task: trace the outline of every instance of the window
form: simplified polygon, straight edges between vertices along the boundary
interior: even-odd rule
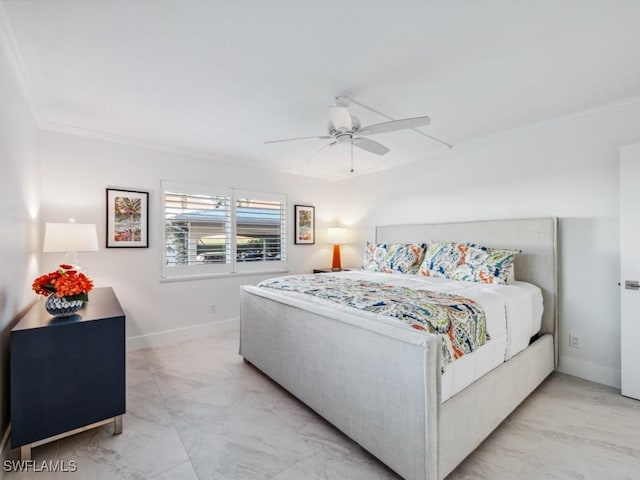
[[[287,269],[286,252],[286,195],[247,191],[226,187],[211,187],[163,181],[163,261],[162,274],[164,278],[230,273],[255,273],[265,271],[282,271]]]

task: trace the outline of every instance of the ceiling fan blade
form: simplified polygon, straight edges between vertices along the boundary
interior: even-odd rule
[[[370,135],[391,132],[406,129],[410,129],[430,124],[430,119],[427,115],[426,116],[418,117],[395,120],[390,121],[363,127],[362,127],[358,133],[360,135]]]
[[[283,139],[266,141],[263,143],[267,144],[283,142],[302,140],[311,139],[331,139],[334,137],[328,136],[309,136],[307,137],[299,137],[295,138]]]
[[[353,138],[353,145],[370,152],[379,155],[384,155],[390,151],[387,147],[381,144],[370,139],[361,137]]]
[[[331,120],[334,127],[339,130],[342,129],[350,130],[353,126],[351,115],[348,107],[342,106],[329,106],[330,112]]]
[[[311,157],[309,158],[308,162],[314,161],[338,142],[335,141],[328,144],[323,147]]]

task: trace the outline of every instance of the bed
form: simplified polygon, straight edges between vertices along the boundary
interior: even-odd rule
[[[381,226],[376,228],[376,243],[469,242],[500,248],[522,250],[515,258],[515,279],[538,286],[544,304],[539,330],[523,349],[460,389],[447,384],[447,371],[443,375],[442,344],[440,338],[408,328],[400,328],[392,322],[372,321],[357,310],[332,306],[329,302],[310,301],[303,296],[254,286],[242,286],[241,301],[240,353],[248,361],[284,387],[407,480],[442,480],[470,453],[554,370],[557,360],[556,321],[556,218],[539,218],[436,224]]]

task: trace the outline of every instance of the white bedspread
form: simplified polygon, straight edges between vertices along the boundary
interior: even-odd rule
[[[427,290],[458,295],[474,300],[482,306],[486,315],[488,332],[491,340],[474,352],[463,356],[448,366],[441,380],[443,402],[503,362],[527,347],[531,336],[535,335],[540,329],[542,314],[542,295],[539,287],[523,282],[516,282],[510,285],[500,285],[455,281],[443,278],[359,271],[349,271],[322,275],[336,275],[395,285],[420,290]],[[323,309],[330,305],[336,309],[353,314],[355,309],[315,297],[293,292],[276,291],[262,287],[261,295],[275,299],[287,297],[308,302],[307,308],[313,311],[313,304],[322,305]],[[408,330],[414,330],[398,320],[369,312],[362,311],[362,316],[404,327]]]

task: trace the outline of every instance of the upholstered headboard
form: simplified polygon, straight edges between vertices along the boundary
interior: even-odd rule
[[[514,248],[522,250],[522,254],[516,255],[515,266],[515,279],[532,283],[541,288],[543,293],[544,309],[541,332],[555,334],[557,326],[557,218],[534,218],[532,219],[516,219],[477,221],[453,223],[376,226],[376,242],[381,243],[416,243],[433,241],[448,242],[471,242],[494,248]]]

